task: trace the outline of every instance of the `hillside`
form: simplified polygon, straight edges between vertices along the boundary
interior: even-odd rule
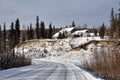
[[[89,49],[85,50],[84,49],[78,50],[76,50],[72,49],[71,45],[76,46],[76,47],[87,42],[91,40],[102,40],[97,37],[96,38],[88,37],[90,38],[83,37],[85,38],[78,38],[70,39],[72,38],[66,39],[48,39],[34,40],[26,41],[18,45],[15,49],[15,51],[21,54],[25,54],[26,57],[34,58],[38,58],[48,60],[57,61],[72,62],[78,64],[84,64],[84,60],[85,62],[87,59],[88,63],[92,57],[93,52],[91,52],[91,48],[94,48],[94,44],[88,45],[87,48]]]

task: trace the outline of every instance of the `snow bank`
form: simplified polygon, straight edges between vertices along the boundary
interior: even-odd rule
[[[15,51],[18,55],[18,53],[21,54],[25,54],[26,57],[35,58],[40,58],[44,56],[45,57],[46,56],[50,56],[59,55],[61,54],[57,52],[62,52],[71,50],[71,46],[69,45],[69,41],[67,40],[59,40],[53,39],[55,40],[50,39],[52,40],[46,39],[43,40],[39,40],[35,41],[33,40],[32,42],[32,40],[22,44],[18,47],[15,48]]]

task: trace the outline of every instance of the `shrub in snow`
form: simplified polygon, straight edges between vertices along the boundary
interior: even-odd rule
[[[32,64],[31,63],[31,59],[30,58],[26,58],[25,56],[21,54],[17,55],[14,55],[14,52],[7,52],[3,54],[0,54],[0,69],[6,69],[11,68],[24,66]]]

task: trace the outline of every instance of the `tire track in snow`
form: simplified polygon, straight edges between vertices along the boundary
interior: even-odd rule
[[[2,79],[3,80],[11,78],[24,74],[28,73],[33,71],[33,68],[32,70],[21,72],[14,75],[10,76],[7,77]],[[38,68],[42,68],[40,67],[35,67]]]
[[[80,71],[79,69],[77,69],[77,66],[75,66],[75,70],[72,68],[72,70],[74,72],[75,75],[77,80],[89,80],[83,73],[82,71]],[[75,71],[76,70],[76,71]]]
[[[32,70],[20,73],[16,74],[17,75],[10,76],[6,78],[2,79],[3,80],[16,80],[16,78],[22,80],[26,79],[30,80],[28,79],[32,76],[30,75],[35,76],[35,77],[31,79],[34,80],[47,80],[47,78],[53,74],[56,69],[57,67],[58,69],[58,65],[57,65],[53,63],[48,63],[47,66],[43,66],[43,67],[42,71],[41,69],[39,71],[39,68],[40,68],[42,67],[36,67],[38,69],[35,70],[32,69]],[[45,77],[43,75],[44,73]],[[23,79],[20,78],[24,77],[23,78]],[[28,73],[29,74],[27,74],[27,73]],[[40,75],[39,76],[39,74],[40,74]],[[38,76],[36,76],[36,75],[37,75]],[[26,77],[27,76],[27,79]]]
[[[7,77],[2,79],[3,80],[7,80],[8,79],[9,80],[11,78],[25,74],[30,73],[32,73],[35,72],[33,73],[43,71],[45,70],[36,70],[43,67],[47,67],[46,68],[48,67],[49,68],[52,64],[47,65],[49,64],[46,65],[44,62],[44,65],[40,66],[38,66],[30,70],[21,72]]]
[[[67,80],[67,68],[64,64],[60,64],[64,67],[65,71],[64,69],[64,80]]]
[[[59,63],[55,64],[58,65],[58,66],[54,72],[55,73],[53,73],[46,79],[49,80],[67,80],[67,70],[65,65],[60,63],[58,64]]]
[[[46,80],[50,77],[48,76],[50,76],[55,72],[58,67],[58,65],[54,65],[56,66],[51,68],[54,70],[50,70],[49,74],[44,76],[46,77],[45,78],[41,80]],[[36,79],[36,80],[40,80],[42,79],[39,77],[37,78]],[[40,76],[40,75],[39,74],[39,76]]]

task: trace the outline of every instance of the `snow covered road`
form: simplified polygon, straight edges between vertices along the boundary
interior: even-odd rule
[[[10,69],[2,71],[0,71],[0,80],[94,80],[89,78],[91,77],[89,77],[85,74],[83,73],[82,69],[80,69],[73,65],[65,63],[51,62],[45,61],[41,61],[38,63],[37,61],[37,65],[35,62],[33,65],[25,67],[19,68]]]

